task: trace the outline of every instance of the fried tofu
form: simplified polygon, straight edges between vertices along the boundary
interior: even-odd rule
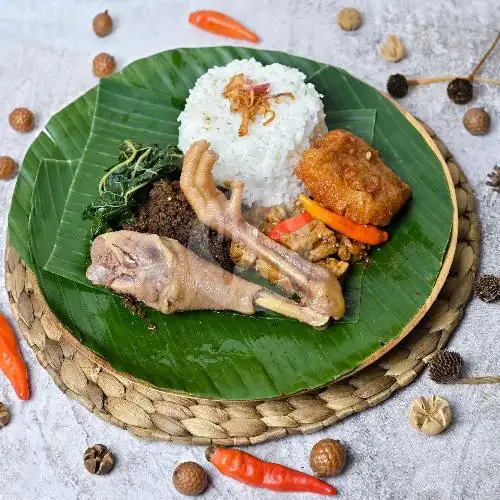
[[[347,131],[338,129],[329,132],[311,148],[305,151],[296,170],[296,175],[304,184],[314,199],[333,211],[359,224],[372,224],[378,226],[386,226],[411,196],[410,187],[385,165],[377,151],[360,138]]]

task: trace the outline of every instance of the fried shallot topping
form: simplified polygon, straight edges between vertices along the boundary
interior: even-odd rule
[[[244,74],[240,73],[232,77],[224,89],[222,95],[230,101],[230,108],[231,112],[237,112],[241,113],[242,119],[239,131],[239,136],[244,136],[248,134],[249,121],[254,121],[258,115],[264,117],[269,116],[262,125],[267,126],[274,120],[276,113],[271,108],[271,99],[278,103],[280,102],[280,97],[288,97],[295,100],[295,96],[289,92],[285,92],[273,95],[270,95],[270,83],[257,84],[246,77]]]

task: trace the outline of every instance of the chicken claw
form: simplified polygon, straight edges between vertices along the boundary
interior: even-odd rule
[[[199,140],[191,146],[185,156],[180,182],[181,189],[200,220],[202,222],[224,236],[247,247],[250,251],[277,267],[282,273],[290,278],[299,288],[302,302],[317,313],[332,317],[337,320],[343,317],[345,310],[345,304],[339,282],[330,270],[322,266],[309,262],[296,253],[271,240],[257,229],[246,222],[241,213],[241,201],[244,184],[240,181],[233,181],[230,185],[232,192],[230,200],[216,187],[212,174],[212,169],[217,159],[217,154],[210,150],[208,142]]]

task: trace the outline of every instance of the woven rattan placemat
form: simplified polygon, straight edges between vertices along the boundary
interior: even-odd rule
[[[45,368],[60,389],[103,420],[125,429],[139,437],[185,444],[245,445],[258,443],[292,434],[309,433],[331,425],[352,414],[380,404],[394,392],[410,383],[423,369],[428,361],[446,342],[459,321],[469,298],[476,275],[479,255],[479,232],[475,208],[475,201],[467,180],[442,142],[426,127],[445,159],[455,187],[459,216],[458,243],[450,273],[437,300],[420,324],[396,347],[373,364],[351,376],[319,390],[269,401],[232,402],[196,399],[159,390],[115,373],[99,363],[97,357],[76,341],[49,309],[41,293],[33,273],[27,269],[13,248],[7,245],[6,260],[6,284],[14,318],[40,364]]]

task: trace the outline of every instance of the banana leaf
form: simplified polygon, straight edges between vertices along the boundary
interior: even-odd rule
[[[56,195],[56,193],[67,193],[69,189],[79,162],[78,160],[65,160],[45,159],[40,162],[33,188],[32,200],[28,226],[29,240],[28,250],[31,257],[32,269],[36,276],[41,289],[52,310],[57,314],[52,298],[57,296],[64,285],[65,279],[43,270],[43,266],[50,255],[52,246],[56,238],[59,222],[65,206],[65,197]],[[72,284],[71,280],[66,280],[68,285]],[[47,196],[47,193],[52,193],[52,196]]]
[[[104,357],[116,368],[159,386],[203,396],[227,399],[261,399],[317,387],[357,367],[383,345],[396,337],[424,303],[434,285],[448,241],[453,219],[451,198],[439,160],[420,134],[392,103],[374,89],[337,68],[281,53],[229,47],[225,48],[185,49],[170,51],[133,63],[115,78],[130,85],[166,94],[173,108],[180,109],[196,78],[213,65],[225,64],[234,58],[253,57],[265,63],[278,62],[299,68],[324,96],[325,111],[377,109],[377,117],[373,134],[374,144],[388,165],[411,185],[414,199],[389,227],[391,238],[387,244],[371,253],[371,262],[365,270],[361,299],[360,319],[357,324],[334,324],[328,330],[319,332],[284,318],[248,317],[226,313],[200,312],[170,316],[153,313],[153,321],[162,323],[163,334],[159,336],[146,331],[142,321],[123,309],[116,297],[107,294],[105,302],[99,292],[38,268],[46,279],[57,280],[54,288],[47,294],[51,308],[83,343]],[[51,167],[44,166],[47,175],[37,178],[35,200],[41,206],[58,186]],[[30,228],[33,243],[42,241],[43,222],[33,213]],[[54,212],[53,219],[46,219],[45,226],[57,225],[59,213]],[[32,243],[34,256],[41,251]],[[30,207],[30,200],[23,199],[24,207]],[[26,242],[18,240],[16,248]],[[40,263],[49,255],[43,253]]]
[[[63,153],[45,132],[41,132],[28,150],[23,161],[16,184],[9,213],[8,226],[10,242],[19,253],[24,262],[31,268],[33,267],[28,245],[29,239],[28,223],[30,212],[31,200],[38,169],[44,158],[64,159]]]
[[[26,154],[19,172],[9,214],[8,227],[10,242],[19,253],[24,262],[31,268],[33,267],[29,251],[28,238],[28,224],[31,208],[32,194],[39,167],[43,159],[54,159],[58,160],[79,159],[89,136],[95,101],[95,90],[92,89],[52,117],[47,124],[46,129],[42,131],[32,144]]]
[[[68,195],[65,208],[52,254],[44,269],[88,286],[92,286],[85,277],[85,271],[88,265],[88,254],[91,220],[83,220],[82,216],[87,205],[97,197],[99,182],[107,169],[116,163],[120,144],[126,139],[132,139],[139,143],[160,145],[177,144],[178,129],[177,118],[180,110],[171,106],[170,99],[146,90],[137,88],[113,81],[103,80],[97,90],[97,105],[89,138]]]

